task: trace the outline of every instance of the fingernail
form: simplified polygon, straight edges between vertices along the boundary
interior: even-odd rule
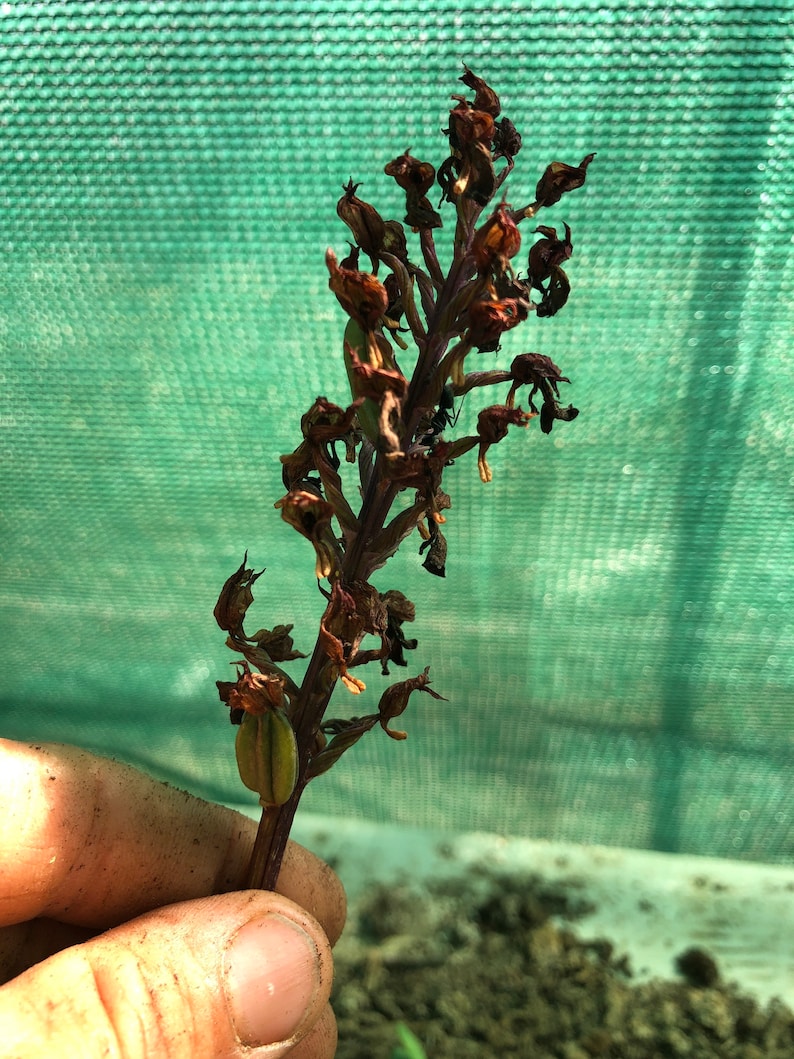
[[[243,1044],[253,1047],[279,1043],[288,1040],[299,1028],[307,1013],[319,984],[319,954],[314,941],[302,928],[284,916],[272,913],[244,925],[233,938],[225,957],[227,995],[237,1036]]]

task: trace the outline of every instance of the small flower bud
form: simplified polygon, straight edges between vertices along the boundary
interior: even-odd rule
[[[385,233],[383,243],[383,252],[392,254],[405,264],[408,260],[408,250],[405,232],[399,221],[390,220],[385,223]],[[390,273],[385,282],[388,290],[389,281],[396,281],[394,275]]]

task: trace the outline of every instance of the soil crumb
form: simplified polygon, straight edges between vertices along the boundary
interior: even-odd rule
[[[606,938],[588,940],[578,937],[572,924],[585,910],[573,895],[545,890],[540,881],[524,878],[494,878],[440,883],[427,890],[378,887],[352,907],[348,929],[336,949],[337,976],[332,1000],[339,1027],[338,1059],[390,1059],[398,1044],[395,1023],[404,1022],[422,1043],[429,1059],[712,1059],[794,1059],[794,1014],[779,1001],[763,1006],[721,978],[714,957],[701,950],[681,953],[681,980],[634,983],[628,962]]]

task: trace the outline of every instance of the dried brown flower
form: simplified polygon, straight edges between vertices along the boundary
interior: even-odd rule
[[[478,229],[473,240],[471,252],[476,267],[479,273],[489,275],[494,272],[501,274],[509,270],[509,261],[517,254],[521,244],[521,237],[518,228],[509,211],[509,207],[504,202],[499,204],[487,222]]]
[[[341,559],[337,542],[331,530],[330,522],[335,513],[333,506],[315,493],[306,489],[295,489],[275,503],[275,507],[280,509],[282,518],[296,529],[314,545],[316,554],[315,576],[319,579],[328,577],[340,569]]]
[[[251,672],[246,663],[239,663],[240,669],[237,680],[229,693],[228,704],[231,710],[237,710],[256,715],[263,714],[268,710],[284,708],[286,704],[283,683],[279,678]]]
[[[466,319],[468,324],[467,337],[469,342],[481,352],[497,351],[503,334],[527,319],[530,307],[529,302],[519,298],[482,298],[471,305]]]
[[[329,249],[326,253],[326,262],[330,275],[329,286],[346,312],[365,330],[371,330],[378,326],[388,308],[388,296],[386,290],[374,275],[361,271],[344,268],[338,264],[335,254]]]
[[[374,207],[360,199],[356,194],[359,184],[354,184],[352,178],[344,189],[343,195],[337,203],[337,214],[350,229],[359,248],[373,260],[373,270],[377,270],[377,256],[382,247],[385,235],[385,223]]]
[[[446,701],[442,696],[429,687],[429,666],[424,671],[416,677],[394,684],[387,689],[383,694],[378,705],[379,720],[382,728],[392,739],[403,740],[407,738],[406,732],[389,728],[388,722],[402,714],[407,707],[410,695],[415,691],[420,691],[430,694],[434,699]]]
[[[532,417],[532,413],[525,413],[519,408],[515,408],[499,405],[494,405],[484,409],[479,413],[477,429],[480,440],[478,463],[481,480],[486,484],[492,480],[492,472],[486,457],[489,448],[506,437],[509,425],[526,426]]]
[[[547,167],[536,188],[536,195],[537,205],[548,207],[558,202],[564,193],[574,190],[582,186],[585,181],[587,168],[595,156],[595,152],[586,156],[576,167],[560,162],[553,162]]]
[[[405,222],[415,230],[437,228],[442,226],[442,218],[432,207],[426,194],[433,185],[436,175],[435,168],[429,163],[420,161],[406,152],[385,166],[384,172],[395,179],[398,184],[406,193],[406,211]]]
[[[538,289],[542,289],[542,283],[550,277],[553,268],[558,267],[572,255],[571,229],[565,224],[565,239],[558,238],[556,229],[545,226],[540,226],[535,230],[545,236],[534,244],[529,253],[529,274],[532,285]]]

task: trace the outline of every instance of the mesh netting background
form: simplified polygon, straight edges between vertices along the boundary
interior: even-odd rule
[[[0,5],[2,427],[2,733],[12,737],[69,740],[130,760],[212,799],[251,804],[235,773],[232,730],[214,689],[233,659],[211,617],[218,589],[249,548],[250,564],[264,567],[251,627],[295,621],[297,646],[310,651],[321,609],[310,546],[282,522],[272,504],[282,493],[278,456],[299,442],[298,418],[318,393],[347,404],[340,354],[344,316],[327,287],[324,248],[345,252],[347,232],[334,213],[341,186],[352,175],[385,216],[402,217],[402,196],[382,166],[405,149],[440,164],[450,100],[464,61],[493,85],[525,140],[507,191],[514,204],[528,202],[545,164],[598,152],[585,186],[539,217],[541,223],[573,226],[572,297],[560,316],[519,327],[482,366],[504,366],[527,349],[549,354],[573,380],[565,394],[583,413],[545,438],[534,423],[493,450],[494,483],[482,486],[471,455],[448,470],[450,559],[444,582],[424,573],[412,538],[375,583],[401,589],[419,604],[411,673],[430,663],[435,686],[450,702],[413,698],[402,746],[373,733],[306,794],[307,809],[376,820],[788,862],[794,857],[791,586],[794,390],[788,353],[792,320],[792,91],[794,64],[790,1],[457,2],[74,2]]]

